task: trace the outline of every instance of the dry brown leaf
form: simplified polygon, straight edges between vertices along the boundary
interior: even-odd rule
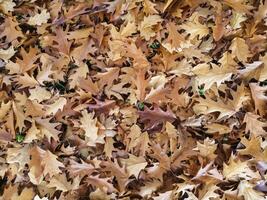
[[[267,96],[265,95],[267,90],[267,88],[266,86],[262,87],[259,85],[255,83],[250,83],[249,85],[251,90],[251,94],[254,101],[255,107],[255,112],[261,114],[259,115],[264,116],[266,113],[266,108],[265,108],[267,101]]]
[[[166,121],[171,122],[173,122],[176,118],[175,116],[169,108],[168,109],[167,111],[163,111],[158,105],[155,105],[153,110],[151,110],[147,107],[145,105],[144,111],[139,111],[140,121],[145,124],[145,130],[149,130],[155,128],[159,125]]]

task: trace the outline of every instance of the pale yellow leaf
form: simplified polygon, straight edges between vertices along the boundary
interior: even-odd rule
[[[43,10],[39,13],[38,13],[35,15],[29,18],[28,24],[35,26],[36,25],[40,26],[41,25],[45,23],[47,23],[47,22],[50,17],[50,13],[45,9],[41,9]]]
[[[39,101],[39,103],[45,100],[47,100],[51,98],[52,94],[47,90],[43,87],[37,86],[34,88],[29,90],[30,94],[29,99],[32,100],[37,100],[38,103]]]

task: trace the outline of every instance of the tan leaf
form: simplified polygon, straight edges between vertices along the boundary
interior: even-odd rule
[[[262,152],[261,148],[261,144],[262,142],[261,137],[257,137],[253,135],[252,135],[249,140],[244,137],[242,137],[240,142],[246,147],[243,149],[238,150],[239,154],[242,155],[250,155],[259,160],[263,159],[264,155]]]
[[[70,49],[72,42],[67,40],[67,33],[66,29],[64,32],[63,28],[56,28],[55,31],[55,35],[44,36],[44,41],[42,42],[46,45],[55,47],[58,51],[65,55],[69,55],[70,51]],[[53,41],[57,42],[56,43],[56,45],[53,45]]]
[[[29,154],[31,157],[30,161],[29,162],[29,168],[30,170],[28,174],[29,177],[31,182],[36,185],[38,185],[42,182],[43,178],[43,172],[44,168],[41,164],[42,160],[41,154],[42,155],[45,151],[40,148],[36,146],[35,146],[29,150]]]
[[[8,148],[7,153],[7,155],[6,162],[10,164],[17,163],[19,167],[19,171],[23,170],[25,166],[30,160],[30,158],[28,154],[29,149],[29,145],[24,145],[26,146],[22,147]]]
[[[66,98],[62,97],[60,97],[56,100],[55,101],[55,102],[49,105],[47,105],[48,109],[47,109],[45,114],[47,115],[56,114],[60,109],[62,112],[63,108],[67,102]]]
[[[207,131],[207,133],[213,134],[217,133],[221,135],[223,134],[227,134],[227,133],[231,132],[232,129],[229,127],[228,126],[217,123],[212,123],[205,125],[205,128],[209,129]]]
[[[182,43],[186,42],[185,41],[184,37],[179,33],[178,32],[178,27],[174,22],[170,22],[166,25],[169,34],[166,40],[164,45],[167,50],[171,53],[173,53],[175,51],[181,51]]]
[[[136,25],[134,21],[129,21],[126,25],[126,26],[121,29],[120,32],[122,37],[128,37],[130,36],[137,31],[137,29]]]
[[[2,195],[2,199],[5,200],[32,200],[35,194],[33,188],[29,188],[25,187],[21,192],[19,195],[18,189],[18,185],[16,184],[14,185],[10,185],[6,188],[4,190],[4,194]]]
[[[194,150],[200,151],[199,152],[199,153],[201,156],[209,158],[210,160],[214,160],[217,156],[215,154],[216,148],[217,150],[217,145],[214,140],[210,139],[206,138],[208,139],[205,139],[203,144],[198,142],[197,141],[197,146]]]
[[[102,191],[107,192],[115,192],[116,190],[113,185],[113,184],[110,183],[108,178],[102,178],[98,176],[90,176],[86,178],[86,182],[88,185],[92,185],[97,188],[100,188]]]
[[[36,121],[33,121],[31,126],[29,130],[27,132],[25,138],[23,142],[26,143],[30,143],[34,140],[36,140],[40,138],[40,130],[36,127],[35,122]]]
[[[150,38],[155,36],[156,34],[155,30],[155,26],[159,24],[162,20],[160,16],[158,15],[148,15],[150,16],[145,16],[143,20],[140,24],[139,31],[140,29],[140,35],[148,41]]]
[[[130,43],[132,44],[126,46],[126,50],[125,55],[133,59],[133,67],[136,69],[143,69],[148,70],[146,69],[150,68],[150,64],[147,59],[145,55],[140,48],[138,48],[134,43]]]
[[[246,130],[247,134],[249,132],[256,137],[259,136],[265,136],[267,133],[267,132],[262,128],[267,127],[267,123],[259,120],[260,116],[254,114],[249,112],[247,112],[244,118],[244,122],[246,123]]]
[[[126,168],[126,169],[129,174],[130,175],[134,175],[137,179],[138,177],[138,176],[141,170],[143,170],[147,165],[147,164],[146,160],[142,157],[137,157],[131,154],[129,154],[129,158],[125,159],[121,159],[122,164],[127,167]]]
[[[213,84],[216,83],[217,87],[218,87],[225,81],[230,79],[232,75],[235,70],[231,67],[224,65],[223,64],[220,68],[218,65],[212,64],[212,69],[208,64],[205,63],[201,64],[200,64],[193,68],[193,73],[197,75],[196,79],[197,85],[202,86],[200,85],[205,84],[204,89],[205,90],[206,90],[210,89]]]
[[[181,25],[181,28],[187,31],[185,32],[190,34],[190,38],[193,39],[198,36],[199,36],[200,39],[204,37],[209,34],[209,30],[207,26],[200,23],[199,24],[198,17],[193,15],[192,17],[191,15],[191,20]]]
[[[245,63],[247,61],[248,57],[250,57],[251,56],[248,46],[245,41],[244,39],[237,37],[232,41],[231,47],[230,45],[230,50],[232,50],[232,54],[237,57],[238,60]],[[240,50],[241,48],[242,50],[242,51]]]
[[[223,169],[223,173],[224,177],[228,180],[237,180],[235,181],[242,179],[249,180],[255,178],[259,178],[259,173],[257,173],[251,170],[248,165],[248,162],[242,162],[241,160],[237,159],[232,155],[231,156],[229,160],[229,164],[228,165],[224,163]]]
[[[205,114],[217,112],[221,112],[217,119],[220,119],[227,116],[229,117],[233,115],[237,112],[238,112],[244,102],[248,100],[249,98],[246,92],[244,85],[242,85],[237,88],[237,91],[232,94],[233,95],[233,99],[232,101],[224,102],[220,98],[216,101],[213,100],[208,97],[206,99],[200,98],[199,100],[199,104],[196,104],[193,108],[195,113],[198,114]]]
[[[18,25],[19,25],[15,18],[10,17],[6,17],[5,20],[5,22],[0,26],[2,27],[4,31],[0,33],[0,38],[4,37],[4,36],[8,37],[6,39],[7,42],[12,42],[14,40],[18,39],[19,37],[23,38],[24,36],[20,29]]]
[[[56,159],[59,158],[48,150],[42,156],[41,164],[44,168],[43,174],[45,177],[48,173],[49,174],[51,178],[53,176],[61,173],[60,167],[63,168],[64,168],[64,165]]]
[[[11,107],[11,101],[9,101],[6,103],[2,102],[0,108],[0,119],[3,119],[7,114]]]
[[[78,83],[79,87],[83,89],[87,92],[91,92],[90,93],[95,95],[99,93],[99,89],[96,83],[95,84],[89,76],[88,78],[84,79],[83,78],[79,78]]]
[[[80,162],[82,163],[79,163],[73,160],[70,160],[70,166],[69,164],[68,169],[71,175],[74,177],[78,176],[83,177],[86,175],[91,175],[94,171],[94,167],[90,164],[87,163],[83,161]]]
[[[119,190],[122,191],[124,191],[126,186],[127,180],[128,182],[129,175],[124,168],[121,168],[117,161],[113,162],[109,160],[107,161],[103,161],[102,160],[101,165],[104,169],[103,170],[111,172],[113,176],[115,176],[117,181],[118,181]]]
[[[24,122],[26,119],[26,117],[21,107],[19,106],[13,101],[12,103],[12,107],[15,115],[16,121],[16,125],[15,127],[19,129],[20,133],[22,130],[25,126]]]
[[[259,84],[255,83],[250,83],[249,86],[251,90],[251,94],[254,101],[255,106],[255,110],[257,114],[258,113],[262,116],[264,116],[266,113],[267,95],[266,97],[267,86],[265,86],[261,87]]]
[[[144,12],[147,14],[153,15],[154,14],[158,14],[158,12],[155,8],[156,4],[151,2],[150,0],[144,0],[143,3],[144,8]]]
[[[69,77],[70,82],[69,80],[70,89],[74,88],[78,85],[80,80],[84,80],[84,77],[85,79],[88,72],[89,72],[88,67],[85,63],[83,63],[77,68],[79,69],[75,69],[73,75],[72,73]]]
[[[111,87],[113,83],[113,81],[117,79],[118,78],[120,69],[116,67],[114,68],[106,68],[107,72],[102,73],[98,73],[95,77],[99,79],[98,84],[99,88],[103,89],[105,87],[103,86]]]
[[[233,8],[236,11],[242,13],[250,14],[250,10],[253,9],[253,6],[247,5],[246,4],[243,0],[223,0],[223,4],[224,3],[229,6]]]
[[[43,85],[44,85],[45,80],[46,81],[48,82],[53,80],[50,76],[55,72],[51,70],[52,66],[51,64],[46,65],[48,66],[44,66],[38,70],[38,73],[36,78],[39,83]]]
[[[22,59],[17,58],[16,63],[19,64],[20,68],[20,71],[17,73],[24,73],[36,67],[35,61],[39,58],[38,51],[38,49],[36,48],[30,48],[28,52],[23,48],[21,48],[20,53]]]
[[[51,118],[49,118],[43,119],[39,117],[35,119],[36,123],[41,126],[40,127],[41,135],[46,136],[50,140],[52,138],[57,141],[59,140],[58,135],[62,132],[56,129],[56,127],[61,123],[54,123],[50,122]]]
[[[29,87],[31,88],[39,84],[38,83],[32,76],[30,76],[26,73],[23,74],[23,75],[16,77],[17,84],[18,84],[20,88],[24,88]]]
[[[78,189],[80,183],[80,179],[79,176],[75,177],[72,182],[67,180],[66,175],[64,174],[60,175],[57,175],[52,178],[47,185],[47,187],[51,188],[55,188],[55,189],[60,191],[65,192],[72,190]]]

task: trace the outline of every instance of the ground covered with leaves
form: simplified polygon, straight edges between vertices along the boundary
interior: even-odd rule
[[[0,198],[4,200],[45,200],[49,199],[70,200],[81,199],[104,200],[115,199],[180,200],[265,200],[267,191],[266,176],[267,166],[267,41],[267,2],[262,0],[124,0],[81,0],[77,1],[57,0],[50,1],[22,0],[0,0],[0,149]]]

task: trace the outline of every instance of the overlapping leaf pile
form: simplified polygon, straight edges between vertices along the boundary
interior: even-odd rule
[[[91,0],[68,1],[64,0],[40,1],[0,0],[0,57],[1,81],[0,102],[0,142],[1,146],[0,169],[0,195],[3,200],[52,199],[143,199],[166,200],[170,199],[203,200],[233,199],[258,200],[266,199],[267,140],[267,95],[267,41],[266,35],[267,27],[267,2],[260,0],[170,0],[166,1],[146,0],[117,0],[113,1]]]

